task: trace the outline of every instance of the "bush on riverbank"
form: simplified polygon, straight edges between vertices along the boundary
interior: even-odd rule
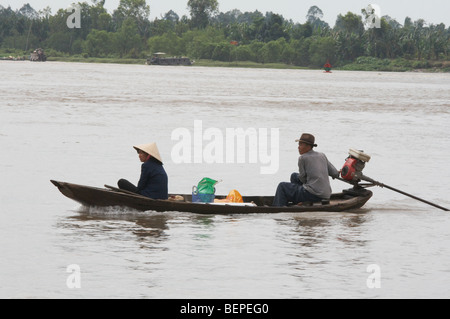
[[[401,72],[417,70],[431,72],[450,72],[450,61],[442,61],[420,60],[407,60],[403,58],[391,59],[383,59],[363,56],[365,57],[359,57],[353,62],[337,68],[341,70],[366,71],[384,71]]]

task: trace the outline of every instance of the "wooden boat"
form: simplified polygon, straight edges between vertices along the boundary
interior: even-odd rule
[[[81,204],[88,207],[106,207],[117,206],[131,208],[140,211],[148,211],[167,212],[171,211],[186,212],[201,214],[267,214],[285,212],[290,212],[294,213],[323,211],[334,212],[338,212],[347,211],[360,208],[372,197],[373,193],[366,189],[357,186],[352,189],[345,190],[341,193],[333,194],[328,203],[317,203],[306,205],[295,205],[284,207],[277,207],[271,206],[273,201],[274,196],[243,196],[244,203],[192,203],[192,195],[177,195],[182,200],[155,200],[136,194],[105,185],[106,188],[99,188],[50,180],[60,191],[65,196],[76,201]],[[216,196],[217,199],[224,199],[226,196]]]
[[[44,50],[40,48],[39,48],[35,50],[30,54],[30,61],[32,61],[45,62],[47,59],[46,55],[44,54]]]
[[[175,65],[190,66],[194,64],[189,58],[185,57],[165,57],[166,53],[160,52],[154,54],[152,58],[148,58],[146,62],[147,65],[169,65],[173,66]]]

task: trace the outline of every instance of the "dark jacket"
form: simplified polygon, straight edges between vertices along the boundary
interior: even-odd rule
[[[138,183],[138,193],[144,196],[149,197],[155,199],[161,199],[165,200],[168,199],[168,177],[162,164],[158,160],[151,158],[142,164],[141,170],[141,174],[140,179]]]

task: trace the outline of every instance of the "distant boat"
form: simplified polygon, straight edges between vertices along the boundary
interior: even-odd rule
[[[186,66],[190,66],[194,64],[195,63],[188,58],[186,57],[163,57],[167,54],[163,52],[156,52],[158,53],[154,53],[152,58],[148,58],[146,62],[147,65],[171,65],[176,66],[181,65]]]
[[[43,49],[39,48],[35,50],[30,54],[30,61],[35,61],[44,62],[48,59],[47,58],[45,54]]]

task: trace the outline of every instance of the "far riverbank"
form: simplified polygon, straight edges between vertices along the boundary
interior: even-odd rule
[[[343,65],[333,66],[332,70],[361,71],[398,72],[426,72],[435,73],[450,72],[450,60],[409,60],[401,58],[395,59],[383,59],[371,57],[359,57],[353,62]],[[195,61],[195,66],[216,67],[255,68],[282,69],[323,69],[316,67],[304,67],[281,63],[260,63],[249,61],[236,61],[228,62],[213,60],[200,59]],[[48,56],[47,61],[73,62],[84,63],[104,63],[127,64],[145,64],[147,59],[137,58],[109,58],[87,57],[79,55],[71,56]],[[11,55],[0,51],[0,59],[23,60],[28,60],[30,57],[23,55]]]
[[[399,59],[381,59],[369,57],[360,57],[353,62],[342,66],[333,67],[333,70],[360,71],[405,72],[450,72],[450,61],[413,60]],[[195,61],[195,66],[216,67],[258,68],[285,69],[321,69],[323,68],[303,67],[280,63],[259,63],[248,61],[239,61],[227,62],[201,59]],[[97,58],[72,56],[70,57],[48,57],[48,61],[78,62],[85,63],[107,63],[130,64],[145,64],[147,59],[113,58]]]

